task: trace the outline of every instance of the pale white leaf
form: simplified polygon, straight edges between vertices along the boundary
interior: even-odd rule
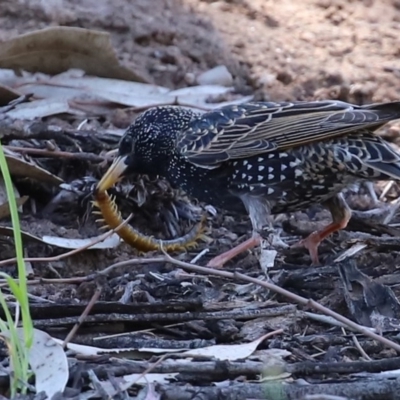
[[[270,335],[266,334],[258,339],[248,343],[233,345],[218,345],[210,346],[202,348],[195,349],[184,352],[183,354],[189,357],[193,356],[212,357],[219,360],[227,360],[231,361],[240,359],[244,359],[250,356],[257,348],[260,343]]]
[[[154,348],[103,348],[72,343],[71,342],[67,344],[67,348],[79,354],[86,356],[91,356],[109,354],[113,354],[115,355],[120,354],[126,356],[128,352],[132,355],[140,356],[142,359],[144,355],[149,354],[161,354],[180,353],[187,349],[176,349]],[[63,343],[60,339],[55,339],[58,343],[62,344]]]
[[[27,94],[32,93],[36,98],[41,99],[60,99],[66,101],[78,100],[93,101],[99,98],[81,88],[66,87],[54,85],[50,85],[45,83],[30,83],[18,87],[19,91],[23,94]]]
[[[186,97],[196,96],[200,97],[217,96],[231,92],[232,92],[233,88],[231,87],[226,87],[219,85],[200,85],[198,86],[194,86],[186,87],[174,90],[167,93],[171,96],[178,97],[183,97],[188,96]]]
[[[211,110],[214,109],[223,107],[231,105],[235,105],[240,104],[251,101],[254,99],[254,96],[250,95],[248,96],[246,96],[231,100],[217,103],[207,103],[203,106]]]
[[[131,92],[137,95],[141,94],[147,96],[165,94],[171,91],[168,88],[156,85],[138,82],[128,81],[118,79],[104,78],[92,76],[72,77],[65,76],[65,74],[60,74],[51,78],[49,82],[52,85],[56,85],[79,89],[85,89],[97,94],[107,93],[111,92],[115,94],[125,95]]]
[[[33,101],[19,104],[14,108],[7,112],[7,116],[14,119],[28,120],[32,120],[45,117],[63,113],[67,113],[70,111],[70,107],[67,101],[60,99],[57,100],[50,98],[46,99]]]
[[[87,245],[99,238],[98,237],[86,238],[82,239],[78,238],[67,238],[52,236],[43,236],[42,241],[47,244],[58,247],[68,249],[77,249]],[[101,242],[99,242],[89,247],[88,249],[108,249],[117,247],[120,243],[120,238],[117,234],[113,234]]]
[[[37,392],[44,391],[49,398],[52,398],[56,393],[64,391],[69,377],[68,361],[63,349],[49,334],[34,328],[33,333],[34,334],[32,347],[29,351],[29,363],[35,376],[35,386]],[[24,341],[24,333],[22,328],[17,328],[17,332],[20,339]],[[9,332],[2,332],[2,336],[9,338]]]

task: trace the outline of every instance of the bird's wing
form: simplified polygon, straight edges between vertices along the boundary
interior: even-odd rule
[[[208,112],[191,122],[189,129],[180,133],[177,139],[177,147],[181,154],[192,163],[202,167],[214,168],[224,161],[249,157],[276,150],[281,150],[331,138],[362,129],[368,129],[373,130],[391,120],[400,118],[400,102],[376,104],[365,106],[358,106],[338,101],[316,101],[314,102],[275,103],[267,102],[256,102],[224,107],[220,109]]]

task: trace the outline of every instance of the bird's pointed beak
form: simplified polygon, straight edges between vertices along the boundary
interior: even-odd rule
[[[102,178],[97,185],[97,191],[102,192],[107,190],[113,186],[117,182],[122,178],[124,172],[127,168],[126,160],[128,156],[118,156],[114,161]]]

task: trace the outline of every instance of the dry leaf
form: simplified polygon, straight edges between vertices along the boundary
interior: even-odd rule
[[[138,393],[137,399],[146,400],[159,400],[161,399],[161,395],[160,395],[156,392],[153,384],[151,383],[149,383],[146,387],[142,389],[142,391]]]
[[[40,243],[43,243],[41,239],[38,237],[27,232],[21,231],[21,235],[24,240],[27,240]],[[13,237],[13,228],[9,226],[0,226],[0,236]]]
[[[37,236],[31,234],[25,231],[20,231],[23,239],[53,246],[65,249],[76,249],[85,246],[90,243],[95,241],[99,237],[95,237],[84,239],[73,239],[51,236],[44,236],[41,238]],[[120,239],[117,234],[113,234],[113,235],[107,238],[103,241],[95,244],[88,249],[106,249],[113,248],[117,247],[120,243]],[[0,226],[0,236],[13,237],[13,231],[12,227],[6,226]]]
[[[20,97],[21,95],[20,93],[0,83],[0,106],[4,106],[8,105],[11,101],[16,99]]]
[[[11,175],[21,176],[43,182],[56,185],[63,183],[62,179],[54,175],[30,161],[25,160],[21,155],[10,150],[5,145],[4,147],[5,156],[8,164],[8,167]]]
[[[62,72],[71,68],[79,68],[91,75],[143,82],[148,81],[136,72],[120,65],[119,61],[112,46],[110,34],[106,32],[73,27],[56,26],[20,35],[10,40],[0,43],[0,67],[4,68],[34,72],[40,71],[52,75]]]
[[[33,344],[29,352],[29,363],[35,375],[35,385],[37,393],[44,391],[50,400],[57,392],[63,392],[66,386],[69,376],[68,362],[64,351],[60,345],[56,343],[54,339],[45,332],[35,329],[34,332]],[[19,337],[24,340],[23,328],[17,328],[17,332]],[[8,338],[10,333],[2,331],[1,335]]]
[[[257,348],[260,343],[271,334],[266,334],[258,339],[248,343],[239,344],[235,345],[217,345],[201,348],[190,350],[182,353],[188,357],[193,356],[212,357],[219,360],[227,360],[232,361],[240,359],[244,359],[250,356]]]
[[[99,237],[94,237],[90,238],[82,239],[65,238],[53,236],[43,236],[42,241],[47,244],[58,247],[66,249],[77,249],[86,246],[97,239]],[[117,234],[113,234],[101,242],[100,241],[87,249],[108,249],[117,247],[120,243],[120,239]]]
[[[228,88],[218,85],[196,86],[174,90],[164,87],[145,83],[125,81],[119,79],[103,78],[85,75],[84,71],[72,69],[52,77],[41,73],[33,74],[26,73],[21,77],[16,77],[13,81],[6,73],[6,81],[10,82],[10,88],[17,90],[22,94],[32,94],[36,101],[18,105],[6,115],[12,118],[27,119],[34,119],[66,112],[76,114],[89,113],[93,115],[103,115],[113,110],[118,105],[143,109],[159,105],[175,104],[180,105],[208,110],[232,104],[237,104],[251,100],[253,96],[240,97],[230,101],[218,102],[218,97],[232,92],[232,88]]]
[[[108,354],[119,355],[124,356],[128,358],[143,358],[148,355],[149,359],[153,354],[179,353],[187,349],[177,349],[155,348],[103,348],[92,346],[77,344],[71,342],[67,344],[67,348],[81,355],[88,356],[101,355]],[[61,343],[63,342],[58,339],[53,339]]]
[[[1,204],[0,207],[0,219],[2,219],[8,217],[10,214],[10,210],[9,203],[7,200],[6,202]],[[27,201],[29,197],[27,196],[23,196],[23,197],[15,199],[18,207],[22,206]]]
[[[1,175],[0,177],[0,219],[8,217],[10,214],[10,210],[8,198],[4,180]],[[20,199],[20,195],[16,187],[13,184],[13,194],[17,204],[19,211],[21,211],[20,205],[21,206],[27,201],[28,197],[29,196],[25,196],[21,198]]]
[[[27,120],[34,120],[36,119],[63,113],[66,113],[70,111],[70,107],[67,101],[63,100],[56,100],[53,98],[47,98],[49,99],[38,100],[20,104],[13,109],[7,112],[7,116],[14,119]]]
[[[4,180],[2,176],[0,174],[0,204],[3,204],[8,202],[8,197],[6,189]],[[16,187],[13,184],[13,192],[14,196],[16,199],[20,197],[20,195]]]

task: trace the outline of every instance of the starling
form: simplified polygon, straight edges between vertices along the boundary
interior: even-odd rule
[[[179,106],[162,106],[151,108],[140,115],[127,130],[120,142],[118,156],[97,187],[110,187],[122,176],[135,173],[163,176],[173,185],[182,189],[199,200],[223,209],[248,213],[252,223],[253,237],[211,260],[209,266],[220,266],[241,252],[258,245],[266,232],[272,234],[271,215],[302,210],[313,204],[321,204],[328,208],[332,216],[332,223],[302,240],[300,244],[308,249],[313,264],[318,264],[318,247],[321,241],[334,232],[345,228],[351,216],[351,211],[340,191],[357,182],[395,179],[400,180],[400,154],[373,131],[390,121],[400,118],[400,101],[359,106],[339,101],[303,101],[299,102],[253,102],[227,106],[201,114]]]

